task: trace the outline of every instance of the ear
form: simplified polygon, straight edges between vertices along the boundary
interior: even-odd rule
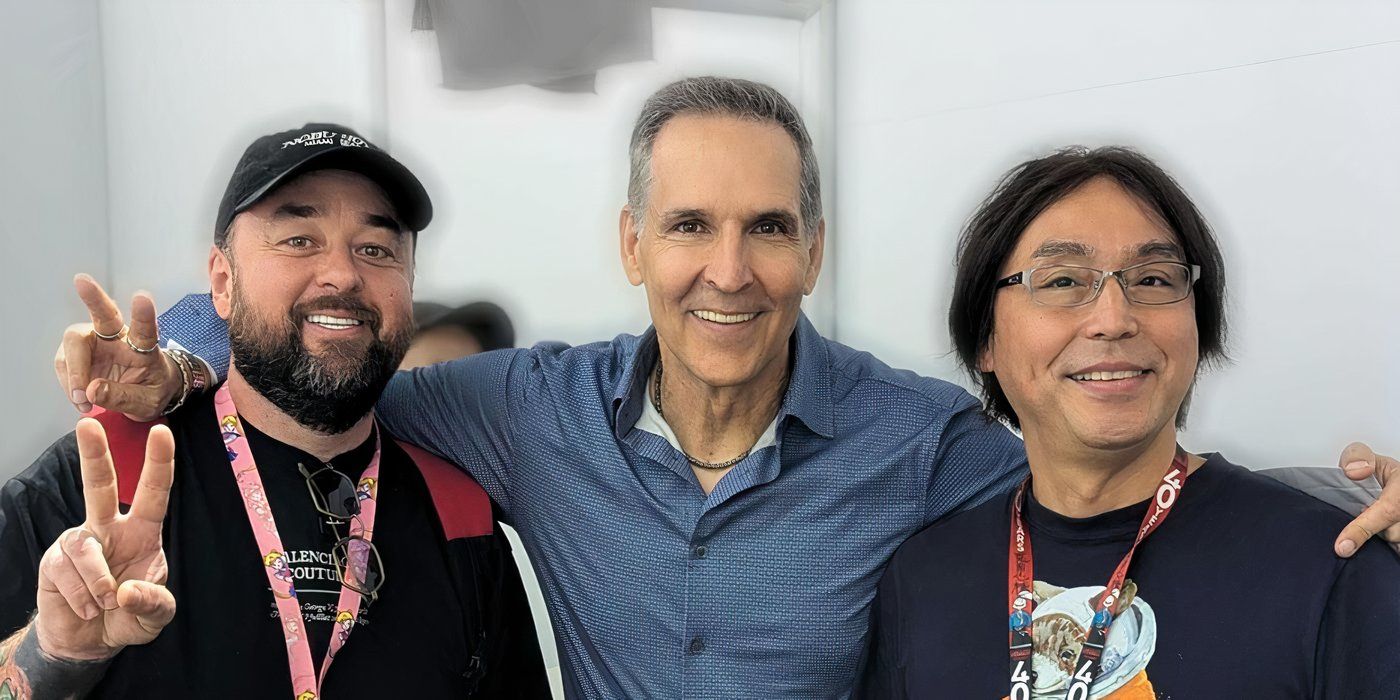
[[[812,294],[816,285],[821,269],[824,257],[825,218],[818,221],[812,242],[809,248],[809,265],[804,282],[804,295]]]
[[[995,372],[993,357],[994,355],[995,333],[988,338],[986,345],[979,354],[977,360],[977,370],[984,373],[991,373]]]
[[[221,318],[228,320],[231,314],[233,274],[232,265],[225,252],[216,245],[212,246],[208,262],[211,297],[216,311]]]
[[[630,207],[624,206],[620,212],[619,225],[619,240],[621,261],[629,283],[635,286],[641,285],[643,281],[638,256],[640,233]]]

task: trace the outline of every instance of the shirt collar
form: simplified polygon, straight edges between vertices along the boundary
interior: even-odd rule
[[[834,436],[834,408],[831,387],[831,370],[829,353],[826,343],[804,314],[800,313],[792,338],[792,349],[794,356],[789,384],[778,419],[791,415],[802,421],[810,430],[826,438]],[[634,427],[643,410],[646,382],[655,363],[659,350],[654,327],[650,327],[638,340],[625,362],[621,379],[614,390],[613,399],[616,436],[621,439]]]

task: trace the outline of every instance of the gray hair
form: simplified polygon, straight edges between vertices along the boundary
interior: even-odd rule
[[[800,161],[800,213],[804,236],[812,236],[822,215],[819,169],[811,138],[796,108],[777,90],[761,83],[741,79],[708,76],[682,79],[660,89],[646,101],[635,124],[630,143],[630,169],[628,193],[628,205],[640,233],[648,193],[652,180],[651,161],[655,139],[662,128],[670,119],[681,114],[719,115],[760,122],[770,122],[781,126],[794,141]]]

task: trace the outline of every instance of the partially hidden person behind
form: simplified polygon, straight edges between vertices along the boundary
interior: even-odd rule
[[[860,693],[869,698],[1298,698],[1394,698],[1400,685],[1400,556],[1377,540],[1366,540],[1350,558],[1337,558],[1327,546],[1350,518],[1334,507],[1228,461],[1219,453],[1190,454],[1177,443],[1200,368],[1222,359],[1225,336],[1225,266],[1213,232],[1181,187],[1151,160],[1127,148],[1068,149],[1014,168],[976,213],[962,235],[949,326],[959,357],[981,386],[990,420],[1005,419],[1023,432],[1031,475],[1015,491],[934,524],[911,538],[892,556],[873,605],[872,646]]]
[[[0,490],[0,652],[0,697],[284,697],[549,697],[542,661],[518,572],[485,492],[465,473],[384,431],[371,410],[409,345],[415,237],[431,221],[431,202],[415,175],[346,126],[310,124],[254,140],[234,171],[218,213],[208,265],[216,313],[228,322],[233,361],[226,382],[169,407],[159,426],[135,422],[116,412],[96,412]],[[134,382],[142,372],[174,372],[190,390],[205,388],[209,374],[195,358],[174,348],[158,354],[154,304],[138,294],[126,328],[118,310],[90,278],[79,278],[78,290],[93,310],[95,326],[84,342],[125,345],[141,361],[99,369],[103,377]]]
[[[484,352],[515,347],[514,326],[504,309],[491,301],[476,301],[456,307],[451,307],[435,302],[423,301],[414,303],[414,318],[417,330],[398,369],[407,370],[461,358]]]

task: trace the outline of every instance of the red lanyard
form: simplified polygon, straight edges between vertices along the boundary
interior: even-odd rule
[[[345,643],[360,614],[361,594],[348,586],[342,586],[329,646],[318,675],[313,663],[304,622],[283,547],[264,488],[228,387],[224,385],[217,391],[215,400],[220,432],[258,545],[260,564],[264,569],[276,602],[284,633],[295,700],[316,700],[332,659]],[[362,581],[369,554],[368,543],[372,537],[376,508],[380,453],[378,435],[373,457],[357,485],[357,494],[360,499],[360,514],[350,520],[350,536],[363,539],[350,541],[343,580]]]
[[[1161,480],[1131,548],[1118,564],[1105,588],[1107,594],[1099,601],[1084,643],[1075,664],[1067,695],[1068,700],[1088,700],[1090,688],[1099,671],[1100,663],[1109,630],[1114,620],[1113,607],[1118,601],[1133,555],[1140,544],[1164,521],[1179,497],[1188,474],[1187,455],[1179,446],[1171,466]],[[1008,563],[1008,595],[1010,670],[1010,700],[1030,700],[1032,696],[1032,616],[1036,603],[1034,599],[1034,569],[1030,534],[1025,524],[1023,510],[1030,481],[1029,476],[1017,490],[1013,503]]]

